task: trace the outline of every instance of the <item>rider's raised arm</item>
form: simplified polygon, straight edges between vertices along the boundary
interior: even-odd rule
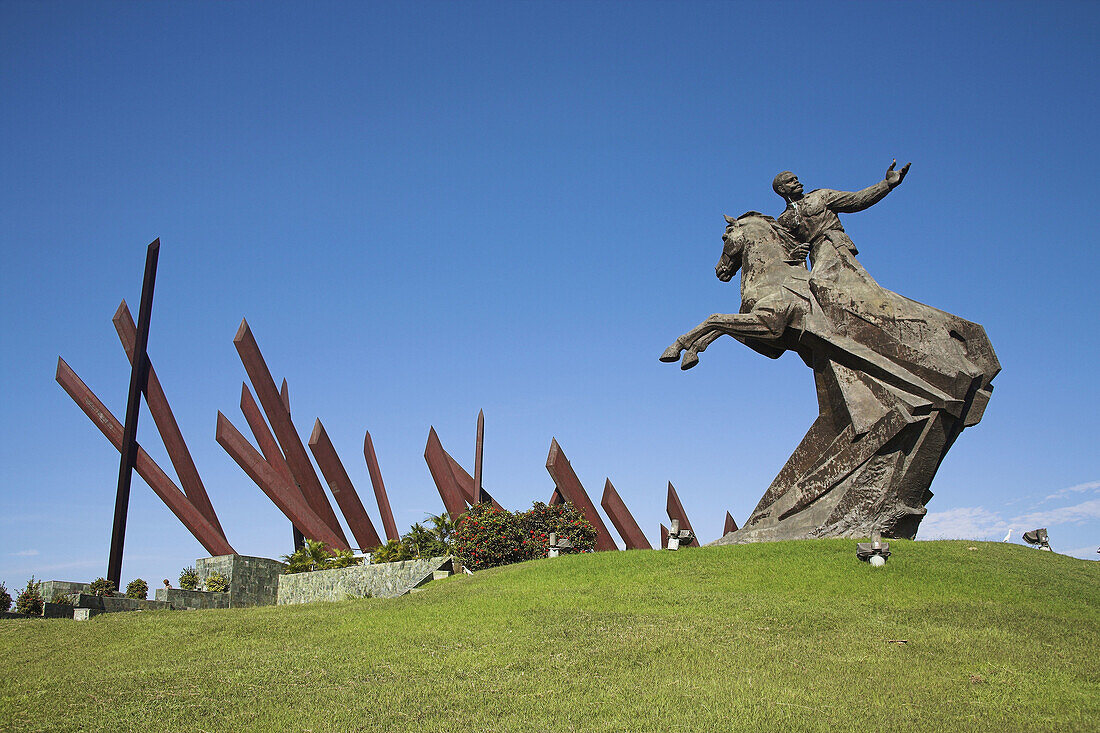
[[[875,204],[887,195],[892,188],[887,181],[883,180],[871,186],[856,192],[839,191],[824,189],[819,192],[824,195],[826,206],[837,213],[849,213],[861,211]]]

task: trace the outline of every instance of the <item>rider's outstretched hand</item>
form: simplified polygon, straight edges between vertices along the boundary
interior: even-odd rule
[[[893,160],[886,173],[885,180],[891,188],[900,184],[905,177],[910,167],[911,163],[905,164],[901,170],[895,170],[896,160]]]

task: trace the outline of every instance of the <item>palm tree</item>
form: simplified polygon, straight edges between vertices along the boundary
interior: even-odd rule
[[[282,556],[282,558],[288,565],[286,573],[306,572],[323,569],[327,566],[332,556],[325,544],[319,540],[306,539],[302,547],[291,554]]]

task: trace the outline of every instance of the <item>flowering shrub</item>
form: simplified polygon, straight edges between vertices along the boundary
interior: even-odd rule
[[[206,579],[206,590],[209,592],[226,592],[229,588],[229,580],[223,575],[215,571],[210,574]]]
[[[593,551],[597,533],[595,528],[571,502],[551,506],[541,502],[535,502],[530,510],[518,516],[527,541],[530,560],[547,556],[550,532],[556,533],[559,538],[566,538],[572,542],[574,552]]]
[[[29,615],[41,615],[43,611],[43,601],[40,591],[40,584],[32,575],[25,588],[18,596],[16,600],[16,612]]]
[[[199,576],[197,570],[192,566],[188,566],[183,569],[180,574],[178,579],[180,588],[186,590],[197,590],[199,585]]]
[[[494,508],[491,504],[483,503],[471,508],[457,523],[453,539],[455,552],[468,567],[475,570],[545,557],[551,532],[557,533],[560,538],[567,538],[573,543],[575,551],[591,551],[595,545],[596,531],[572,503],[550,506],[537,501],[528,512],[516,513]]]
[[[96,596],[103,596],[110,597],[114,595],[116,590],[113,582],[101,577],[93,581],[89,587],[89,593]]]
[[[458,519],[452,540],[455,554],[470,568],[476,570],[519,562],[528,558],[524,532],[514,514],[506,510],[498,509],[488,502],[473,507]]]
[[[148,586],[147,582],[140,578],[132,581],[127,585],[125,594],[127,598],[144,600],[147,599],[148,590]]]
[[[12,599],[10,594],[4,583],[0,581],[0,612],[7,612],[11,607],[12,603]]]

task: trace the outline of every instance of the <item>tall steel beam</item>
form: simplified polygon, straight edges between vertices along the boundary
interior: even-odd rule
[[[135,462],[135,470],[172,512],[212,556],[236,554],[222,534],[199,512],[185,495],[143,449],[138,446]],[[123,426],[67,364],[59,356],[56,375],[56,380],[116,449],[122,450]]]
[[[138,450],[136,435],[142,392],[146,386],[148,373],[147,344],[160,243],[158,238],[148,245],[139,310],[139,314],[123,430],[112,535],[107,573],[107,579],[120,588],[122,562],[130,488]]]
[[[347,542],[333,531],[331,527],[313,511],[296,487],[286,481],[247,440],[219,410],[217,421],[216,440],[290,521],[310,538],[323,542],[332,549],[350,549]]]
[[[477,421],[475,445],[474,471],[473,480],[473,500],[470,504],[477,504],[483,502],[482,493],[482,467],[484,436],[484,417],[483,410],[479,410]]]
[[[600,551],[617,550],[618,548],[603,521],[557,442],[553,438],[546,463],[546,467],[560,493],[577,507],[596,530],[595,550]]]
[[[605,481],[605,487],[601,502],[602,507],[624,541],[626,549],[653,549],[608,477]]]
[[[283,478],[289,484],[296,487],[297,485],[274,436],[271,433],[258,406],[246,384],[242,382],[242,389],[240,407],[248,425],[265,459]]]
[[[680,501],[678,495],[671,482],[668,482],[668,492],[666,504],[666,512],[671,520],[679,520],[680,529],[687,529],[692,530],[693,535],[693,539],[687,546],[699,548],[700,544]]]
[[[363,452],[368,469],[387,540],[399,540],[400,538],[390,505],[370,433],[368,429],[365,434]]]
[[[433,425],[430,429],[424,455],[430,471],[447,511],[453,520],[466,511],[466,503],[455,479],[443,448]]]
[[[292,474],[311,508],[333,531],[343,541],[344,547],[349,545],[338,520],[323,490],[300,438],[291,420],[290,416],[246,320],[242,319],[240,327],[234,338],[234,343],[261,405],[280,445]]]
[[[356,540],[361,551],[368,551],[380,547],[382,543],[323,425],[317,418],[308,445]]]
[[[474,495],[474,479],[459,463],[455,458],[444,449],[445,453],[453,475],[465,501],[471,505],[476,503]],[[482,501],[489,501],[496,509],[502,509],[501,505],[493,498],[489,492],[482,487]]]
[[[147,382],[144,389],[147,405],[184,492],[193,505],[225,536],[224,531],[216,514],[154,368],[150,360],[148,364]],[[136,326],[124,299],[112,319],[122,345],[132,366],[136,345]]]
[[[287,381],[285,377],[282,381],[280,389],[280,396],[287,413],[288,417],[291,417],[291,407]],[[295,550],[301,549],[304,545],[305,538],[302,532],[292,524],[292,533],[293,543]]]
[[[732,515],[727,511],[725,518],[725,522],[723,530],[723,536],[738,529],[738,526],[734,519]]]
[[[246,383],[242,383],[242,392],[240,404],[241,409],[262,453],[271,467],[277,471],[287,483],[301,491],[290,470],[286,463],[285,458],[267,424]],[[304,546],[304,535],[299,528],[292,525],[292,538],[294,549],[299,549]]]

